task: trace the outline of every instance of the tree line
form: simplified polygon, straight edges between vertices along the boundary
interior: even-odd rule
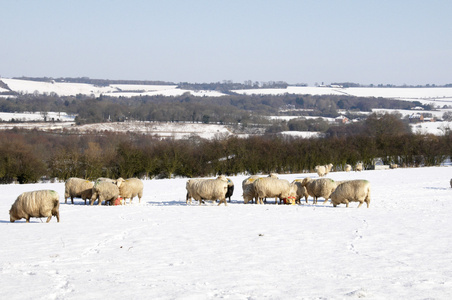
[[[371,168],[374,158],[381,158],[385,164],[396,163],[406,167],[429,166],[437,165],[452,155],[452,136],[450,132],[443,136],[411,134],[397,119],[390,116],[383,118],[375,116],[362,123],[360,129],[349,132],[341,130],[333,130],[324,138],[294,138],[271,134],[243,138],[219,136],[211,141],[194,136],[186,140],[162,139],[136,133],[125,134],[112,132],[79,134],[69,132],[63,133],[54,133],[35,130],[25,131],[16,129],[0,132],[0,183],[10,183],[16,181],[20,183],[36,182],[44,178],[63,180],[73,176],[92,180],[99,177],[124,178],[132,177],[149,178],[197,177],[214,176],[218,174],[233,175],[237,174],[280,173],[295,173],[312,172],[316,165],[332,163],[336,170],[342,170],[345,165],[363,162],[366,168]]]

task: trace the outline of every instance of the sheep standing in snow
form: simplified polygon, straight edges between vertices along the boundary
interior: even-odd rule
[[[335,189],[337,185],[334,180],[326,178],[322,178],[314,180],[308,177],[301,182],[301,185],[305,187],[308,194],[314,198],[313,204],[316,204],[319,197],[323,197],[325,200],[323,204],[327,204],[326,203]]]
[[[227,178],[228,182],[228,186],[226,195],[224,196],[227,198],[229,198],[228,202],[231,202],[231,197],[233,194],[234,188],[234,184],[231,179]]]
[[[94,183],[84,179],[73,177],[70,178],[65,181],[65,203],[67,203],[67,200],[70,196],[71,200],[71,203],[74,204],[74,200],[72,200],[76,197],[81,198],[85,201],[85,205],[86,205],[86,201],[91,198],[92,194],[92,188],[94,184]]]
[[[290,184],[287,180],[274,178],[270,177],[266,177],[262,178],[259,178],[253,182],[254,189],[257,196],[257,204],[263,204],[263,199],[269,197],[275,198],[275,204],[278,204],[277,198],[279,198],[281,203],[282,199],[286,201],[296,198],[296,186]]]
[[[332,193],[331,198],[334,207],[340,204],[346,204],[346,207],[348,207],[350,201],[355,201],[360,202],[358,209],[365,201],[368,208],[370,204],[370,182],[366,180],[351,180],[342,183],[338,185],[334,192]]]
[[[191,193],[193,191],[193,187],[192,187],[196,181],[205,180],[203,179],[195,179],[191,178],[193,179],[188,179],[186,183],[186,191],[187,189],[186,198],[186,204],[190,203],[190,204],[192,203],[192,199],[193,197]]]
[[[322,177],[326,175],[326,170],[325,166],[321,165],[323,166],[317,165],[315,168],[315,170],[320,178],[321,177]]]
[[[37,217],[35,218],[47,217],[47,223],[51,220],[52,216],[56,217],[58,222],[60,221],[59,214],[59,196],[57,192],[53,190],[37,190],[39,191],[25,192],[18,196],[16,200],[13,204],[9,212],[10,216],[10,222],[13,222],[22,218],[26,219],[26,222],[29,223],[30,217]]]
[[[400,166],[398,164],[392,163],[391,165],[390,163],[390,168],[392,169],[396,169]]]
[[[96,199],[98,200],[98,205],[101,205],[104,200],[106,205],[108,201],[111,204],[113,204],[115,200],[119,197],[119,190],[118,186],[110,182],[106,181],[96,181],[92,189],[92,196],[90,201],[90,205],[94,205],[93,204]]]
[[[140,204],[143,193],[143,183],[140,179],[136,178],[130,178],[125,180],[122,178],[118,178],[117,180],[117,184],[119,188],[119,192],[121,197],[124,199],[124,203],[126,203],[126,199],[130,199],[130,203],[132,203],[134,197],[138,195],[139,201]]]
[[[302,180],[300,179],[296,179],[291,183],[294,184],[295,184],[297,189],[296,190],[296,203],[301,203],[301,198],[305,197],[305,200],[307,204],[308,202],[308,198],[309,194],[308,194],[306,189],[305,186],[302,185]]]
[[[350,172],[352,169],[351,165],[350,164],[346,164],[344,169],[346,172]]]
[[[329,163],[331,164],[326,165],[325,168],[325,175],[326,175],[330,172],[332,171],[333,165],[334,164]]]
[[[242,185],[243,197],[245,205],[246,204],[251,201],[252,204],[253,202],[253,201],[256,197],[256,203],[257,201],[257,196],[256,196],[253,184],[254,181],[260,177],[256,175],[253,175],[243,180]]]
[[[361,172],[359,171],[363,171],[363,163],[357,163],[355,167],[355,172],[357,171]]]
[[[193,181],[187,182],[186,189],[187,187],[187,195],[194,198],[195,200],[199,201],[199,205],[201,205],[203,200],[210,200],[215,201],[219,198],[219,204],[223,203],[227,205],[226,199],[226,195],[228,186],[228,180],[223,174],[215,179],[198,179]]]

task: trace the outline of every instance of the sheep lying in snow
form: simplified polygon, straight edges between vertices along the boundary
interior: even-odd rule
[[[253,183],[254,189],[257,196],[257,204],[263,204],[263,199],[269,197],[275,198],[275,204],[278,204],[277,198],[279,198],[281,203],[282,199],[287,202],[291,202],[291,199],[296,199],[296,186],[291,184],[286,180],[269,177],[265,177],[256,179]]]
[[[98,205],[101,205],[104,200],[106,205],[108,201],[111,204],[113,204],[115,200],[119,197],[119,190],[118,186],[110,182],[106,181],[96,181],[92,189],[92,196],[90,201],[90,205],[94,205],[93,204],[96,199],[98,200]]]
[[[399,167],[399,165],[397,164],[392,163],[394,164],[390,164],[390,168],[393,169],[395,169]]]
[[[34,217],[38,218],[43,217],[47,217],[47,223],[51,220],[52,216],[56,217],[58,222],[60,221],[59,214],[59,196],[57,192],[52,190],[37,190],[39,191],[25,192],[18,196],[16,200],[13,204],[9,212],[10,216],[10,222],[13,222],[22,218],[26,219],[26,222],[29,223],[30,217]]]
[[[86,201],[91,198],[92,194],[92,188],[94,184],[94,183],[84,179],[74,177],[68,178],[65,183],[65,203],[67,203],[67,200],[70,196],[72,204],[74,204],[74,200],[72,199],[76,198],[74,197],[81,198],[85,201],[85,205],[86,205]]]
[[[198,201],[200,206],[204,200],[210,200],[215,201],[219,198],[219,204],[223,203],[227,205],[226,199],[226,195],[228,186],[228,181],[225,176],[221,175],[215,179],[191,179],[187,182],[186,186],[187,190],[187,197],[189,196],[193,198]]]
[[[309,194],[308,194],[306,189],[305,186],[302,185],[302,179],[296,179],[291,183],[294,184],[295,184],[297,188],[296,191],[296,203],[300,203],[301,202],[301,198],[305,197],[305,200],[307,204],[308,202],[308,198]]]
[[[358,171],[362,171],[363,169],[363,163],[357,163],[355,167],[355,172]]]
[[[358,209],[365,201],[369,208],[370,200],[370,182],[366,180],[351,180],[342,183],[337,186],[336,190],[332,193],[331,198],[334,207],[340,204],[346,204],[346,207],[348,207],[350,201],[355,201],[360,202]]]
[[[323,197],[325,199],[324,204],[326,203],[335,189],[337,185],[334,180],[326,178],[322,178],[314,180],[308,177],[303,179],[301,185],[305,187],[308,194],[314,198],[313,204],[316,204],[319,197]]]
[[[129,178],[125,180],[122,178],[118,178],[117,180],[117,184],[119,188],[119,192],[120,196],[124,199],[124,203],[126,203],[126,199],[130,199],[130,203],[132,203],[134,197],[138,195],[139,201],[140,204],[143,193],[143,183],[140,179],[136,178]]]
[[[350,164],[346,164],[345,167],[345,169],[343,169],[347,172],[349,172],[353,169],[352,168]]]

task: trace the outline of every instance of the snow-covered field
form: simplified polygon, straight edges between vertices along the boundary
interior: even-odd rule
[[[452,166],[355,172],[334,172],[327,175],[335,180],[361,178],[369,180],[372,185],[372,198],[370,208],[356,208],[357,203],[352,203],[350,209],[343,206],[333,208],[331,204],[307,204],[287,206],[270,204],[262,205],[243,204],[241,182],[246,176],[231,177],[236,186],[231,203],[225,207],[210,203],[202,206],[185,204],[185,179],[147,180],[141,204],[135,199],[133,204],[124,206],[85,206],[79,198],[74,205],[64,203],[64,183],[54,183],[0,186],[0,238],[3,242],[0,248],[0,295],[6,299],[95,299],[107,296],[112,299],[355,299],[449,299],[452,294],[452,190],[449,183],[452,173]],[[54,218],[47,224],[36,218],[28,225],[23,220],[9,223],[8,209],[21,192],[39,189],[55,189],[60,195],[60,224]],[[291,181],[311,174],[293,174],[279,176]]]

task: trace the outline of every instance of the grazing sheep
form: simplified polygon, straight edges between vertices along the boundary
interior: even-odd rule
[[[233,194],[234,188],[234,184],[231,179],[227,178],[228,182],[228,186],[226,195],[224,196],[227,198],[229,198],[228,202],[231,202],[231,197]]]
[[[305,187],[308,194],[314,198],[313,204],[316,204],[319,197],[326,198],[323,204],[327,204],[326,203],[335,189],[337,185],[334,180],[326,178],[322,178],[313,180],[309,177],[303,179],[301,185]]]
[[[358,171],[362,171],[363,169],[363,163],[357,163],[355,167],[355,172]]]
[[[308,194],[306,189],[305,186],[302,185],[302,180],[300,179],[296,179],[291,183],[294,184],[295,184],[297,188],[297,194],[295,203],[301,203],[301,198],[305,197],[305,200],[307,204],[308,202],[308,198],[309,194]]]
[[[118,178],[117,180],[117,184],[119,188],[120,194],[120,196],[124,199],[124,203],[126,203],[126,199],[130,198],[130,203],[132,203],[134,197],[138,195],[139,201],[140,204],[143,193],[143,183],[140,179],[136,178],[130,178],[125,180],[122,178]]]
[[[253,201],[256,197],[256,204],[257,202],[257,196],[256,196],[253,184],[253,182],[259,178],[261,178],[260,177],[256,175],[253,175],[247,178],[248,179],[243,180],[242,185],[243,197],[245,205],[246,204],[251,201],[252,204],[253,202]]]
[[[92,194],[92,188],[94,184],[94,183],[84,179],[73,177],[70,178],[65,181],[65,203],[67,203],[67,200],[70,196],[71,200],[71,203],[74,204],[74,200],[72,200],[76,197],[81,198],[85,201],[85,205],[86,205],[86,201],[91,198]]]
[[[60,221],[59,214],[59,196],[57,192],[53,190],[37,190],[39,191],[25,192],[18,196],[16,200],[13,204],[9,212],[10,216],[10,222],[13,222],[22,218],[26,219],[26,222],[29,223],[30,217],[37,217],[35,218],[47,217],[47,223],[51,220],[52,216],[56,217],[58,222]]]
[[[219,199],[219,205],[223,204],[227,205],[226,199],[226,195],[228,186],[228,180],[223,174],[215,179],[198,179],[191,182],[187,182],[186,189],[187,187],[187,195],[189,195],[199,202],[199,205],[201,205],[203,200],[210,200],[215,201]]]
[[[350,164],[346,164],[345,166],[345,170],[346,172],[350,172],[352,169],[351,165]]]
[[[348,207],[350,201],[355,201],[360,202],[358,208],[365,202],[367,203],[367,207],[369,207],[370,201],[370,182],[366,180],[351,180],[342,183],[337,186],[336,190],[332,193],[331,198],[334,207],[340,204],[346,204],[346,207]]]
[[[275,197],[275,204],[278,204],[277,197],[282,201],[288,201],[296,198],[296,186],[290,184],[288,180],[273,178],[271,177],[257,178],[253,183],[254,189],[257,196],[257,204],[263,204],[263,199],[269,197]]]
[[[92,196],[90,201],[90,205],[94,205],[93,204],[96,199],[98,200],[98,206],[99,204],[100,206],[105,199],[105,204],[110,203],[108,204],[113,204],[115,200],[119,197],[119,190],[118,186],[110,182],[106,181],[96,181],[92,189]]]

